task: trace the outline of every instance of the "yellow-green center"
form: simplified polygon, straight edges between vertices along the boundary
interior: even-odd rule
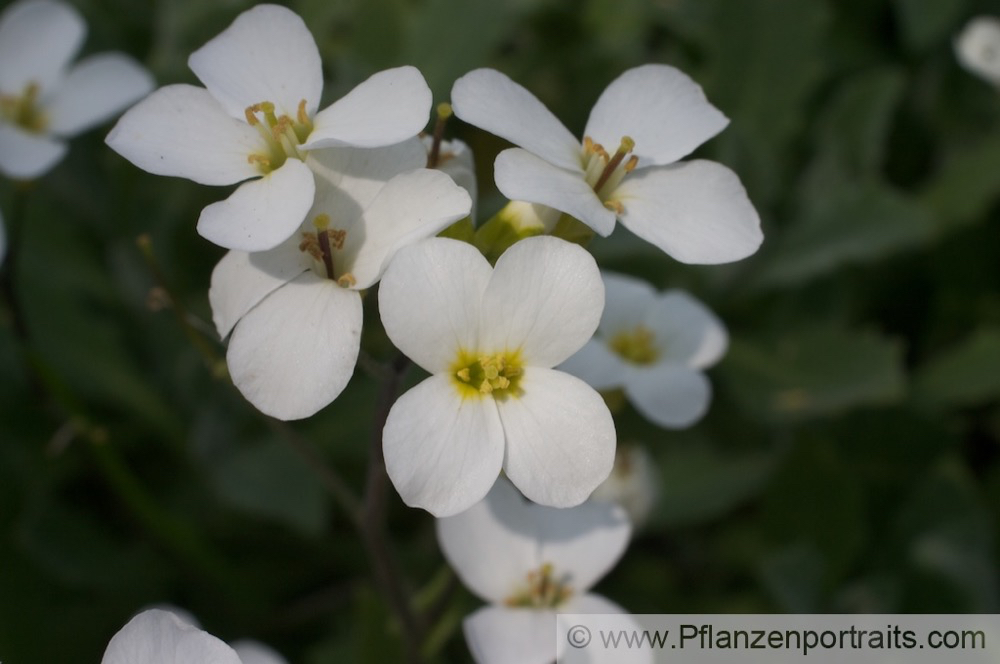
[[[37,83],[32,82],[27,84],[21,95],[14,95],[0,94],[0,118],[30,133],[43,133],[48,124],[48,119],[39,105],[40,88]]]
[[[572,590],[566,578],[556,578],[553,567],[551,563],[545,563],[536,571],[529,572],[527,576],[527,583],[505,599],[505,605],[512,607],[537,608],[557,608],[568,600],[572,595]]]
[[[463,397],[491,395],[496,398],[504,398],[509,395],[516,396],[520,393],[519,383],[522,372],[522,365],[518,353],[476,354],[461,350],[452,366],[450,372],[456,386]]]
[[[654,333],[645,326],[640,325],[632,329],[621,331],[611,337],[608,343],[610,349],[628,362],[638,365],[647,365],[652,364],[660,357],[660,350],[657,346]]]
[[[636,155],[628,156],[636,146],[634,140],[626,135],[622,137],[617,151],[612,155],[600,144],[594,142],[588,135],[583,141],[582,162],[586,181],[593,189],[606,208],[621,214],[625,211],[622,203],[612,197],[624,177],[637,166],[638,159]]]
[[[285,114],[277,116],[274,103],[265,101],[245,108],[245,116],[248,124],[256,129],[264,140],[268,150],[264,153],[256,153],[249,155],[248,160],[257,166],[263,175],[281,167],[288,158],[305,159],[306,152],[299,148],[313,129],[312,121],[306,110],[306,100],[302,99],[299,103],[295,119]]]

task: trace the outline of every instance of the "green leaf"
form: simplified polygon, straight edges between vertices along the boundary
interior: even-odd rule
[[[977,330],[958,345],[934,356],[917,370],[914,380],[914,398],[918,403],[939,407],[958,407],[972,405],[1000,397],[1000,329],[983,327]]]
[[[927,208],[933,211],[936,228],[939,232],[948,232],[976,222],[985,220],[987,211],[1000,196],[1000,125],[995,127],[973,143],[967,143],[945,155],[942,166],[921,194],[921,200]]]
[[[774,466],[774,454],[767,452],[729,453],[704,445],[671,446],[668,451],[657,455],[658,465],[663,468],[661,493],[657,508],[652,517],[656,524],[672,527],[700,523],[720,517],[751,498],[759,491],[768,478]]]
[[[744,404],[747,411],[762,419],[803,419],[833,414],[864,405],[892,403],[900,399],[904,391],[902,348],[898,343],[876,333],[856,330],[823,328],[798,332],[767,343],[754,343],[743,340],[733,341],[726,360],[720,367],[724,379]]]
[[[312,470],[286,445],[269,441],[240,449],[221,461],[214,470],[214,484],[221,497],[234,507],[284,523],[308,535],[317,535],[323,530],[327,513],[327,505],[323,489]]]
[[[894,5],[904,39],[908,46],[914,50],[925,50],[939,41],[945,41],[956,28],[956,21],[967,12],[965,0],[895,0]]]
[[[931,237],[933,230],[932,218],[917,201],[886,186],[869,185],[861,187],[846,188],[813,209],[782,235],[777,236],[767,254],[762,255],[755,281],[758,286],[798,286],[804,280],[826,274],[848,264],[876,261],[897,252],[921,245]]]

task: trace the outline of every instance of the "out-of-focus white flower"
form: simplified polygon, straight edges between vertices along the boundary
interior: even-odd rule
[[[658,498],[660,481],[655,464],[646,449],[638,445],[625,445],[619,444],[616,451],[615,463],[610,476],[591,494],[591,500],[612,502],[622,506],[628,514],[633,525],[638,528],[646,522]]]
[[[725,127],[729,120],[707,101],[700,87],[678,69],[664,65],[646,65],[627,71],[607,87],[590,113],[582,143],[531,93],[496,70],[476,69],[456,81],[451,94],[455,115],[520,146],[502,152],[495,161],[495,182],[502,193],[510,199],[547,205],[573,216],[604,237],[612,232],[616,218],[634,233],[684,263],[721,263],[741,259],[756,251],[762,240],[759,218],[736,174],[718,163],[702,160],[678,161]]]
[[[483,498],[502,470],[526,496],[537,502],[564,508],[581,503],[607,476],[613,464],[615,437],[614,421],[599,394],[579,379],[551,368],[566,359],[590,338],[599,321],[604,290],[594,258],[580,247],[552,237],[534,237],[516,243],[498,259],[495,269],[469,244],[437,237],[400,250],[382,279],[378,298],[384,328],[394,344],[417,364],[433,375],[402,396],[391,408],[382,436],[387,471],[403,501],[440,517],[458,513]]]
[[[580,351],[559,367],[581,378],[598,390],[622,389],[629,400],[649,421],[666,428],[683,428],[692,425],[706,413],[711,397],[711,385],[702,370],[715,364],[725,352],[728,345],[728,334],[719,319],[700,302],[683,291],[673,289],[659,294],[646,281],[605,271],[606,304],[597,333]]]
[[[955,44],[956,55],[961,65],[971,72],[983,78],[995,86],[1000,86],[1000,18],[989,16],[979,16],[970,20],[956,39]]]
[[[231,335],[226,359],[232,379],[243,395],[262,412],[285,421],[309,417],[337,397],[352,377],[359,350],[362,316],[361,292],[377,282],[395,252],[402,246],[434,234],[469,213],[469,195],[442,172],[419,168],[427,158],[418,138],[399,145],[375,149],[346,148],[326,152],[321,160],[333,162],[323,177],[317,177],[317,195],[302,231],[270,251],[251,253],[231,250],[215,267],[208,296],[220,337]]]
[[[183,177],[208,186],[242,183],[227,200],[207,206],[199,218],[198,233],[222,247],[245,251],[270,250],[294,234],[312,206],[315,190],[313,175],[307,163],[310,151],[337,146],[374,147],[393,145],[416,135],[427,122],[432,96],[420,72],[410,65],[377,73],[330,106],[317,113],[323,85],[320,55],[314,40],[301,18],[286,8],[274,5],[259,5],[241,14],[231,26],[191,55],[187,63],[207,88],[176,84],[161,88],[124,115],[107,138],[108,145],[144,170],[156,174]]]
[[[588,590],[616,564],[627,547],[632,529],[622,508],[609,503],[589,502],[564,510],[529,503],[505,480],[501,478],[483,500],[462,513],[437,520],[437,536],[444,555],[466,587],[489,604],[467,617],[464,623],[465,638],[475,659],[481,664],[548,664],[556,658],[556,613],[625,613],[620,606]]]
[[[68,151],[65,140],[108,119],[148,93],[155,85],[151,75],[130,57],[118,52],[92,55],[71,66],[71,62],[82,45],[87,29],[83,18],[71,6],[52,0],[26,0],[9,5],[0,15],[0,172],[9,177],[23,180],[39,177],[56,165]]]
[[[160,609],[149,609],[138,614],[112,637],[102,659],[102,664],[288,664],[286,660],[270,648],[251,641],[241,642],[239,649],[235,649],[214,636],[187,622],[173,612]]]

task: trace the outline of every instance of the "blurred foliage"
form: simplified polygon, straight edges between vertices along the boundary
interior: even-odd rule
[[[627,409],[619,419],[620,438],[646,444],[663,472],[660,506],[600,591],[635,612],[840,611],[901,612],[995,612],[1000,610],[997,540],[1000,508],[1000,94],[956,65],[951,40],[968,18],[1000,7],[977,0],[304,0],[289,3],[312,27],[325,61],[327,103],[382,67],[419,66],[440,102],[457,76],[477,66],[499,67],[534,92],[577,134],[601,89],[624,69],[651,61],[674,64],[693,76],[732,123],[695,154],[724,162],[740,175],[762,216],[766,240],[758,256],[730,266],[702,267],[676,264],[622,230],[590,245],[603,266],[690,291],[713,307],[730,329],[733,347],[711,375],[716,394],[708,417],[687,432],[659,431]],[[0,660],[7,662],[97,661],[110,636],[140,607],[165,601],[191,610],[209,631],[229,640],[248,635],[270,643],[298,663],[394,661],[399,655],[399,631],[372,583],[364,549],[312,456],[319,455],[361,492],[377,386],[360,368],[346,393],[313,419],[285,427],[257,414],[214,369],[225,350],[211,332],[206,292],[212,267],[223,252],[195,235],[197,212],[225,192],[141,172],[103,146],[104,128],[76,139],[66,162],[31,186],[0,182],[0,204],[18,253],[15,282],[27,329],[20,335],[8,310],[0,314]],[[185,59],[251,2],[76,0],[91,26],[86,50],[127,50],[151,67],[160,84],[194,80]],[[405,508],[392,493],[389,520],[396,555],[419,599],[441,615],[428,646],[434,662],[466,661],[459,620],[478,603],[443,570],[429,514]],[[210,343],[211,358],[198,351],[172,312],[149,297],[155,281],[134,241],[147,233],[167,284]],[[455,121],[449,132],[473,145],[479,167],[483,220],[501,206],[490,166],[503,141]],[[365,339],[380,360],[391,352],[369,305]]]

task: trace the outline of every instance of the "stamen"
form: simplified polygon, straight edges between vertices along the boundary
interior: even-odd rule
[[[338,285],[344,288],[352,287],[356,285],[356,278],[350,273],[346,273],[337,280]]]
[[[623,204],[619,201],[615,200],[603,201],[603,206],[607,209],[612,211],[619,215],[624,213],[624,208]]]
[[[621,139],[620,145],[614,156],[610,160],[605,167],[600,177],[594,185],[593,190],[598,193],[611,176],[614,171],[623,160],[627,154],[633,150],[635,145],[634,140],[627,136]]]
[[[440,147],[443,137],[444,129],[447,121],[451,116],[453,112],[451,105],[445,102],[443,102],[436,107],[437,117],[433,134],[432,143],[428,156],[427,164],[427,168],[435,168],[439,165],[440,159]]]
[[[321,252],[323,264],[329,279],[335,279],[333,259],[329,233],[321,230],[317,234],[317,238]]]

